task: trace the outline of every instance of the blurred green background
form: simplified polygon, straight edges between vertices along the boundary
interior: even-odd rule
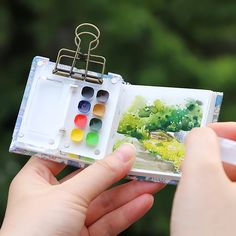
[[[66,0],[0,0],[0,99],[1,103],[0,122],[0,148],[1,152],[0,165],[0,222],[3,220],[9,183],[28,158],[8,153],[9,144],[26,82],[32,59],[35,55],[41,55],[55,60],[58,50],[63,47],[73,48],[74,28],[81,23],[88,22],[96,24],[100,29],[102,34],[100,46],[97,52],[107,58],[107,71],[121,74],[128,81],[134,84],[199,88],[221,91],[225,93],[220,119],[224,121],[235,120],[236,112],[235,106],[236,100],[236,0],[207,0],[203,1],[189,0],[128,0],[113,1],[103,0]],[[145,217],[121,235],[169,235],[169,226],[172,201],[175,190],[175,186],[169,186],[156,196],[154,207]]]

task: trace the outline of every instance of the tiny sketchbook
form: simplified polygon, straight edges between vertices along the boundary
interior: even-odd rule
[[[55,63],[44,57],[34,57],[13,135],[10,151],[16,153],[39,156],[43,158],[83,168],[104,157],[124,143],[131,143],[135,145],[137,152],[136,160],[128,178],[176,184],[179,180],[181,175],[180,166],[185,154],[184,140],[187,133],[195,127],[203,127],[209,123],[217,121],[223,97],[223,93],[206,90],[148,86],[132,85],[125,82],[121,75],[112,73],[104,74],[105,58],[91,53],[97,46],[100,33],[97,27],[86,23],[77,27],[75,33],[76,50],[60,49]],[[82,52],[80,46],[81,38],[88,31],[82,31],[82,27],[90,27],[96,31],[90,34],[94,38],[90,42],[86,53]],[[89,67],[92,62],[102,67],[101,72],[90,71]],[[84,67],[80,70],[80,61],[84,62]],[[71,63],[63,63],[64,58]]]

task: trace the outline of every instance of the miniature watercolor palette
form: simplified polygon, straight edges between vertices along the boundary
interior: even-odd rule
[[[79,101],[77,106],[78,110],[74,118],[74,127],[70,134],[70,140],[76,143],[81,143],[84,139],[86,140],[85,144],[89,146],[97,146],[99,142],[99,132],[102,127],[102,121],[105,114],[106,107],[106,103],[109,97],[109,92],[105,90],[100,90],[97,92],[96,99],[94,105],[91,100],[93,99],[94,95],[94,89],[88,86],[82,87],[81,93],[82,97]],[[87,127],[90,127],[86,134],[85,132]]]
[[[14,135],[15,144],[18,148],[54,156],[84,156],[96,159],[101,159],[107,153],[108,143],[112,127],[112,123],[116,111],[115,109],[118,101],[121,85],[123,81],[121,77],[117,75],[110,75],[103,79],[103,83],[99,84],[68,78],[58,75],[52,74],[55,63],[51,62],[46,58],[36,57],[33,62],[24,97],[17,122],[18,131]]]
[[[73,91],[67,111],[65,122],[62,131],[64,134],[61,139],[59,147],[61,152],[66,153],[92,157],[96,159],[101,159],[101,157],[105,155],[111,130],[112,122],[115,113],[114,106],[117,102],[117,97],[114,97],[115,91],[120,86],[111,86],[111,80],[103,81],[103,85],[92,84],[87,82],[79,82],[78,87],[73,86]]]
[[[36,154],[47,159],[79,167],[84,167],[98,160],[103,158],[124,143],[132,143],[136,148],[136,160],[132,169],[129,174],[130,178],[151,181],[169,183],[177,183],[180,178],[180,164],[184,157],[184,139],[186,135],[192,128],[205,126],[211,122],[216,122],[219,115],[223,94],[218,92],[206,90],[163,87],[132,85],[125,83],[120,75],[109,73],[103,76],[102,83],[95,83],[62,76],[52,73],[55,63],[44,57],[36,57],[33,62],[14,131],[10,151],[28,155]],[[90,76],[99,77],[99,73],[89,72]]]

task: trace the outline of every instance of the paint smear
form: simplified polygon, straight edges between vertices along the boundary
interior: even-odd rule
[[[83,88],[81,93],[83,97],[87,99],[91,99],[93,97],[94,93],[94,89],[91,87],[86,86],[86,87]]]
[[[87,116],[85,115],[79,114],[77,115],[76,115],[74,119],[74,123],[76,127],[84,129],[87,123]]]
[[[80,156],[72,153],[69,153],[67,154],[69,158],[73,158],[80,159]]]
[[[99,132],[98,131],[101,129],[102,125],[102,121],[101,120],[96,118],[92,118],[90,121],[89,125],[91,129],[91,130]]]
[[[71,140],[75,142],[81,142],[83,138],[84,134],[85,133],[81,130],[76,128],[72,130],[71,135]]]
[[[109,96],[109,92],[105,90],[99,90],[97,93],[97,98],[98,102],[105,103],[108,101]]]
[[[99,117],[103,117],[105,112],[105,106],[102,104],[96,104],[93,109],[93,114]]]
[[[83,100],[81,100],[78,105],[78,108],[81,113],[88,113],[89,112],[91,107],[91,103],[87,101]]]
[[[97,145],[99,140],[99,136],[98,133],[94,132],[89,132],[86,137],[86,142],[88,146],[95,146]]]

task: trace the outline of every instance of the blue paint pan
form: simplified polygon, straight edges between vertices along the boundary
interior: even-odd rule
[[[88,113],[89,112],[91,107],[91,103],[87,101],[83,100],[81,100],[78,105],[78,108],[81,113]]]

